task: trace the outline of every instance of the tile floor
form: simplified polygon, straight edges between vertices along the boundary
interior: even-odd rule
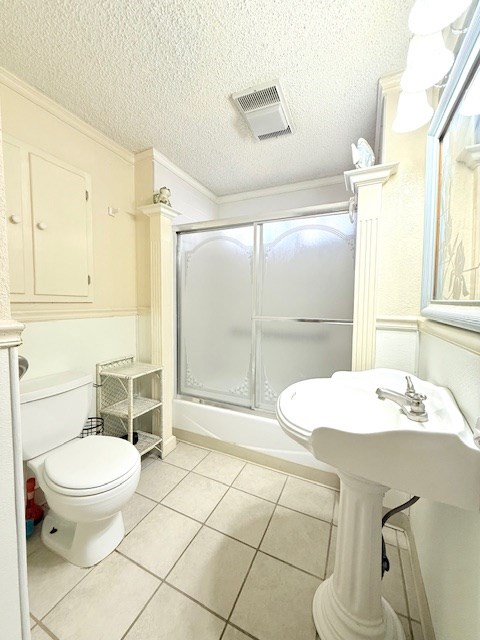
[[[313,640],[317,638],[311,617],[311,601],[318,584],[332,573],[334,567],[338,493],[323,486],[212,451],[181,442],[163,462],[153,455],[144,458],[142,476],[136,493],[123,512],[127,535],[117,550],[95,567],[88,569],[75,567],[46,549],[41,543],[38,530],[28,542],[29,586],[33,640],[121,640]],[[423,640],[406,536],[401,532],[389,527],[384,530],[392,568],[383,581],[384,594],[400,616],[408,640]]]

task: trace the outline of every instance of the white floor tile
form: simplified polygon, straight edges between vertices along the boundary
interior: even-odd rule
[[[209,450],[200,448],[183,442],[178,442],[176,447],[169,455],[165,457],[165,461],[171,464],[191,471],[195,466],[209,454]]]
[[[156,506],[157,503],[139,494],[135,493],[128,503],[127,503],[122,511],[126,535]]]
[[[246,635],[234,627],[230,625],[228,625],[222,640],[251,640],[250,637]]]
[[[32,629],[31,634],[31,640],[52,640],[52,636],[46,633],[40,626],[37,626]]]
[[[286,476],[278,472],[251,464],[246,464],[234,482],[232,486],[262,498],[275,502],[277,501],[285,482]]]
[[[321,519],[327,522],[332,522],[335,499],[335,491],[308,481],[292,477],[288,477],[286,484],[279,501],[281,505]]]
[[[258,547],[274,509],[274,504],[270,502],[238,490],[230,488],[206,522],[208,525],[241,541],[253,546]]]
[[[424,640],[424,636],[422,628],[419,622],[413,621],[412,622],[413,640]]]
[[[68,562],[42,545],[42,547],[28,557],[28,584],[30,611],[39,621],[80,581],[92,570],[80,568]]]
[[[187,475],[187,471],[165,463],[161,461],[153,461],[146,469],[142,471],[139,483],[137,488],[137,492],[147,497],[159,502]]]
[[[208,518],[228,489],[226,485],[194,473],[189,473],[161,503],[191,517],[203,522]]]
[[[412,637],[409,620],[405,617],[400,615],[399,618],[403,628],[405,635],[405,640],[413,640]]]
[[[327,523],[317,519],[280,506],[277,506],[260,548],[263,551],[299,568],[323,578],[325,574],[328,547],[331,525]]]
[[[219,640],[224,627],[225,623],[202,607],[166,584],[163,584],[154,596],[126,636],[124,640]]]
[[[168,573],[200,528],[200,524],[189,518],[161,505],[157,505],[144,519],[123,541],[118,548],[118,550],[153,573],[163,578]]]
[[[228,617],[246,575],[255,552],[252,548],[247,546],[220,533],[204,527],[199,533],[167,577],[167,581],[222,616]]]
[[[261,640],[291,640],[295,639],[314,640],[316,634],[311,613],[312,599],[320,581],[276,559],[259,552],[254,562],[231,617],[232,622]]]
[[[231,484],[245,465],[245,461],[215,452],[210,452],[198,465],[195,469],[195,472],[206,476],[210,478],[227,484]]]
[[[114,552],[93,569],[86,578],[63,599],[45,619],[45,625],[61,640],[90,640],[94,639],[111,640],[120,640],[160,584],[159,580],[119,554]]]

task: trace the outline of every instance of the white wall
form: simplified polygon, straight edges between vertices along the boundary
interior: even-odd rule
[[[478,640],[480,636],[480,514],[459,509],[428,500],[420,500],[411,510],[411,522],[437,640]],[[460,333],[469,334],[460,330],[452,330],[453,337],[448,340],[420,331],[419,375],[437,384],[448,387],[455,396],[460,408],[472,426],[480,413],[480,338],[475,334],[469,338],[478,338],[476,351],[454,343]]]
[[[121,317],[85,318],[26,323],[23,335],[23,343],[18,352],[29,360],[29,368],[24,380],[67,370],[77,370],[89,373],[95,378],[95,366],[97,362],[129,355],[136,355],[137,316],[125,316]],[[92,398],[91,415],[95,415],[95,394]]]
[[[217,218],[218,212],[217,197],[210,191],[171,162],[158,151],[154,150],[154,190],[158,191],[161,187],[167,186],[171,192],[170,202],[172,207],[183,215],[175,220],[175,224],[181,224],[189,222],[197,222]]]
[[[218,197],[218,218],[228,218],[246,215],[258,215],[324,204],[347,201],[351,194],[347,193],[343,176],[335,176],[335,177],[297,183],[227,196]]]
[[[384,99],[383,162],[400,161],[398,173],[385,184],[379,242],[379,259],[377,311],[377,366],[392,366],[418,373],[420,377],[451,389],[468,421],[473,424],[480,411],[480,337],[476,334],[429,322],[420,322],[421,331],[417,334],[416,319],[419,315],[422,272],[426,127],[408,134],[394,134],[391,129],[399,94],[398,77],[381,80]],[[422,498],[409,512],[437,640],[478,640],[480,636],[480,514],[458,509]],[[476,341],[477,349],[466,346]]]

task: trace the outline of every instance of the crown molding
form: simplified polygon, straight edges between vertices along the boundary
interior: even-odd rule
[[[383,94],[387,93],[388,91],[399,90],[400,88],[400,83],[403,72],[398,72],[393,74],[385,75],[379,79],[378,84]]]
[[[135,162],[139,162],[145,160],[151,160],[160,164],[172,172],[178,177],[200,192],[211,200],[217,204],[218,196],[170,160],[164,155],[156,149],[150,148],[135,154]]]
[[[333,176],[283,185],[245,192],[221,196],[217,196],[217,204],[221,204],[235,202],[239,202],[244,200],[275,195],[327,186],[341,184],[343,184],[343,176]]]
[[[60,105],[39,90],[28,84],[4,68],[0,66],[0,82],[9,88],[60,119],[97,143],[100,144],[117,155],[130,164],[134,164],[134,154],[109,138],[109,137],[93,127],[64,107]]]

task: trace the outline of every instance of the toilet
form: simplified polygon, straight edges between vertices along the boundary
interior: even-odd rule
[[[90,407],[93,380],[91,376],[81,372],[70,371],[20,382],[22,447],[23,458],[29,470],[33,472],[49,506],[49,510],[42,525],[41,538],[46,546],[77,566],[90,567],[104,558],[118,546],[125,534],[121,510],[134,493],[140,477],[141,461],[137,448],[124,439],[105,436],[78,437],[84,427]]]

